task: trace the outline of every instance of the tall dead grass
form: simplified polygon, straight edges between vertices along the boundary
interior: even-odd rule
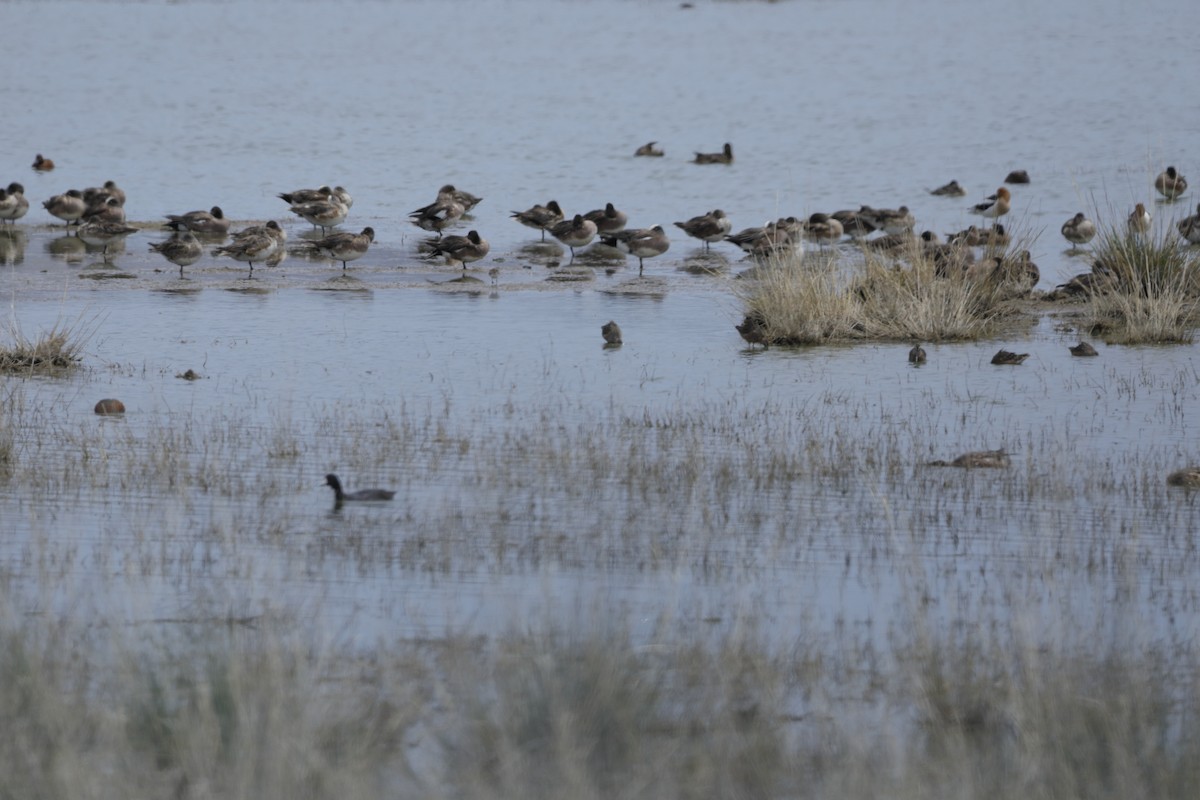
[[[1095,290],[1089,293],[1089,307],[1093,329],[1109,343],[1184,343],[1193,341],[1195,328],[1200,324],[1200,274],[1197,270],[1197,254],[1195,249],[1183,245],[1170,226],[1157,228],[1146,234],[1131,233],[1123,221],[1118,224],[1103,224],[1094,246],[1094,262]]]

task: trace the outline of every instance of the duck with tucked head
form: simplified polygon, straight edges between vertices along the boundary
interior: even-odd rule
[[[325,476],[325,484],[333,489],[335,496],[335,505],[339,506],[345,502],[367,502],[390,501],[395,495],[395,491],[375,488],[360,490],[353,492],[345,492],[336,474],[330,473]]]
[[[490,249],[490,243],[473,229],[465,236],[459,236],[455,235],[447,236],[433,243],[430,248],[431,255],[444,255],[448,262],[458,261],[465,272],[467,264],[483,259],[488,253]]]
[[[564,214],[557,201],[551,200],[545,205],[535,205],[524,211],[512,211],[509,216],[523,225],[541,231],[541,240],[545,242],[545,231],[564,219]]]
[[[623,343],[622,332],[618,324],[614,321],[610,321],[601,326],[602,336],[607,346],[618,346]]]
[[[1061,233],[1073,246],[1072,250],[1079,245],[1088,243],[1096,236],[1096,225],[1086,217],[1083,212],[1078,212],[1075,216],[1068,220],[1062,225]]]
[[[1177,223],[1177,229],[1181,235],[1190,243],[1195,244],[1200,244],[1200,204],[1197,207],[1197,213],[1184,218]]]
[[[1200,467],[1193,466],[1181,469],[1171,473],[1167,478],[1168,485],[1190,489],[1195,489],[1200,488]]]
[[[660,148],[656,147],[657,141],[651,141],[636,150],[634,155],[638,157],[660,157],[664,156],[664,151]]]
[[[1168,200],[1175,200],[1185,193],[1188,185],[1186,179],[1180,175],[1174,166],[1168,166],[1165,171],[1156,176],[1155,185],[1156,190]]]
[[[959,197],[965,196],[966,192],[960,185],[956,179],[951,181],[935,189],[930,190],[930,194],[936,196]]]
[[[731,230],[731,222],[723,210],[716,209],[710,212],[693,217],[685,221],[676,221],[674,225],[685,231],[688,235],[704,242],[706,250],[710,249],[711,243],[721,241]]]
[[[608,236],[601,237],[604,244],[639,258],[639,277],[643,274],[644,264],[644,259],[659,256],[669,249],[670,241],[661,225],[656,225],[648,229],[627,229]]]
[[[1068,349],[1073,356],[1080,357],[1097,357],[1098,353],[1092,345],[1085,341],[1081,341]]]

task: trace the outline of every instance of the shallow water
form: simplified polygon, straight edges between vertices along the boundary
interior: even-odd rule
[[[616,203],[635,225],[665,224],[722,206],[740,229],[782,215],[849,207],[910,205],[922,230],[954,231],[976,221],[965,210],[1022,167],[1034,183],[1014,188],[1014,224],[1030,238],[1044,288],[1081,269],[1057,230],[1078,209],[1119,219],[1140,199],[1164,226],[1192,203],[1152,204],[1152,177],[1169,162],[1186,174],[1200,109],[1182,102],[1195,59],[1179,19],[1184,3],[1016,3],[983,13],[971,3],[839,3],[567,3],[57,4],[52,48],[41,4],[5,4],[9,39],[34,43],[3,95],[12,109],[3,181],[21,179],[35,208],[1,243],[0,295],[26,334],[65,319],[91,329],[82,372],[67,379],[3,379],[3,391],[19,400],[17,473],[6,482],[0,517],[16,528],[0,548],[10,598],[22,611],[80,611],[84,601],[133,621],[270,613],[354,621],[363,642],[385,631],[416,635],[615,617],[649,638],[664,620],[697,631],[750,618],[775,631],[894,625],[900,605],[922,595],[947,624],[1027,612],[1054,626],[1127,614],[1155,620],[1142,635],[1186,638],[1194,629],[1196,503],[1161,486],[1164,471],[1195,460],[1188,414],[1200,398],[1195,348],[1101,347],[1101,359],[1069,359],[1072,337],[1047,317],[1022,340],[928,347],[930,364],[912,370],[897,344],[748,352],[736,334],[738,253],[722,244],[707,258],[681,233],[635,284],[631,264],[606,263],[583,283],[551,283],[545,257],[525,249],[538,238],[507,214],[554,197],[570,212]],[[699,420],[713,427],[693,454],[702,465],[738,449],[742,434],[714,422],[744,414],[774,421],[745,439],[786,449],[817,441],[849,461],[855,480],[804,475],[790,491],[741,489],[722,522],[702,519],[714,505],[707,494],[644,507],[613,489],[546,491],[491,483],[472,455],[530,426],[578,432],[592,422]],[[245,282],[242,265],[206,257],[180,277],[146,248],[160,233],[136,233],[108,265],[51,226],[41,199],[113,178],[129,193],[129,217],[142,221],[217,203],[239,221],[285,217],[276,193],[323,183],[344,184],[356,198],[346,229],[374,226],[377,244],[348,270],[295,256]],[[37,459],[69,461],[99,439],[121,454],[152,449],[120,438],[193,427],[208,436],[224,419],[250,439],[212,450],[246,475],[251,491],[163,489],[105,460],[94,485],[73,477],[30,486],[19,468]],[[434,287],[460,271],[421,260],[407,215],[447,181],[485,197],[470,223],[493,243],[473,285]],[[482,443],[451,465],[434,446],[363,464],[328,421],[434,420]],[[920,462],[1003,445],[1017,455],[1013,475],[946,475],[935,498]],[[321,475],[334,468],[350,483],[399,486],[403,503],[331,513]],[[436,559],[415,544],[453,524],[489,527],[443,541]],[[732,167],[687,164],[693,150],[716,151],[725,140],[736,148]],[[101,396],[121,397],[130,410],[123,420],[99,420],[90,409]],[[987,364],[999,344],[1033,355],[1017,370]],[[55,53],[106,43],[92,70]],[[603,350],[599,324],[618,319],[627,344]],[[925,191],[957,177],[968,197],[944,200]],[[692,525],[729,534],[694,542],[668,532]],[[668,151],[663,159],[633,159],[633,149],[654,138]],[[27,169],[39,150],[59,164],[45,176]],[[286,220],[294,244],[310,227]],[[190,367],[205,377],[192,383],[174,377]]]

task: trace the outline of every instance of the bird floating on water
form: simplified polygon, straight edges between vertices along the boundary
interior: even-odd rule
[[[325,484],[333,489],[335,496],[335,505],[340,505],[345,502],[367,502],[388,501],[394,498],[396,491],[376,488],[359,490],[354,492],[345,492],[337,475],[329,472],[325,477]]]

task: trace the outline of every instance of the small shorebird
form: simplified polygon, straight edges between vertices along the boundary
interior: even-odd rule
[[[995,193],[984,201],[975,205],[971,208],[971,212],[988,218],[997,219],[1009,212],[1011,205],[1011,195],[1008,189],[1000,186]]]
[[[312,201],[291,206],[290,211],[307,221],[315,227],[320,227],[323,233],[330,228],[335,227],[345,221],[348,215],[349,207],[332,195],[329,199]]]
[[[394,498],[395,491],[375,488],[360,490],[348,493],[344,491],[337,475],[330,473],[325,476],[325,484],[333,489],[335,497],[335,506],[339,506],[345,502],[359,502],[388,501]]]
[[[963,454],[949,462],[938,460],[927,462],[927,466],[951,466],[965,468],[1006,468],[1010,466],[1011,460],[1008,454],[1002,449],[990,451],[976,451]]]
[[[1072,346],[1068,349],[1073,356],[1082,357],[1089,357],[1098,356],[1098,353],[1092,345],[1085,341],[1081,341],[1076,345]]]
[[[83,223],[94,222],[116,222],[123,223],[126,218],[125,211],[120,200],[114,196],[109,196],[98,204],[91,205],[86,209],[81,218]]]
[[[149,243],[150,250],[159,253],[172,263],[180,267],[180,276],[182,277],[184,267],[194,264],[203,254],[201,243],[191,231],[185,230],[174,234],[163,242]]]
[[[1130,214],[1128,220],[1128,226],[1131,233],[1138,234],[1144,234],[1150,231],[1152,220],[1151,216],[1143,203],[1137,203],[1134,210]]]
[[[1028,353],[1020,354],[1002,349],[995,354],[991,360],[991,364],[998,365],[1020,365],[1029,355]]]
[[[1200,244],[1200,204],[1197,207],[1197,213],[1184,218],[1177,223],[1177,229],[1181,235],[1189,242],[1193,244]]]
[[[723,210],[717,209],[705,214],[692,217],[686,221],[678,221],[673,224],[686,232],[690,236],[705,242],[705,250],[709,250],[711,243],[723,240],[731,232],[731,222]]]
[[[605,208],[590,211],[583,215],[585,219],[589,220],[596,224],[598,234],[610,234],[623,230],[627,222],[627,214],[619,209],[618,211],[611,202],[606,204]]]
[[[102,247],[103,260],[107,261],[107,250],[109,245],[137,231],[139,229],[126,225],[122,222],[96,221],[91,221],[82,225],[78,232],[79,238],[87,244]]]
[[[344,272],[348,261],[357,259],[365,254],[373,242],[375,233],[372,227],[366,227],[358,234],[346,232],[335,233],[318,240],[306,243],[312,250],[323,254],[336,261],[342,261]]]
[[[253,230],[249,229],[238,233],[230,244],[213,249],[213,256],[226,255],[238,261],[249,263],[249,279],[253,277],[253,265],[255,261],[262,263],[267,262],[283,248],[282,230],[276,221],[270,220],[264,227]]]
[[[11,182],[6,189],[0,190],[0,221],[15,223],[19,219],[25,216],[29,208],[29,202],[24,195],[24,188],[19,182]]]
[[[669,248],[670,242],[661,224],[648,229],[627,229],[602,238],[603,243],[639,258],[639,276],[643,275],[644,259],[654,257],[665,253]]]
[[[721,152],[717,153],[707,153],[695,152],[695,156],[692,163],[701,164],[732,164],[734,159],[731,143],[725,143]]]
[[[68,227],[73,223],[78,224],[87,207],[81,191],[73,189],[62,194],[56,195],[43,202],[43,206],[51,215],[64,221]]]
[[[1168,200],[1175,200],[1184,194],[1187,188],[1187,180],[1179,174],[1174,166],[1168,166],[1165,171],[1156,176],[1155,185],[1156,190]]]
[[[562,220],[550,229],[550,233],[563,244],[568,246],[571,252],[571,263],[573,263],[576,247],[584,247],[594,239],[597,233],[597,224],[585,218],[580,214],[576,214],[572,220]]]
[[[227,234],[231,223],[224,215],[222,209],[218,206],[213,206],[210,211],[196,210],[180,215],[167,215],[168,222],[166,227],[178,231],[187,230],[195,233],[212,234]]]
[[[480,260],[486,256],[490,249],[490,243],[479,235],[476,230],[472,230],[465,236],[459,236],[453,235],[444,237],[433,243],[431,249],[433,255],[445,255],[448,262],[459,261],[465,271],[468,263]]]
[[[621,345],[623,342],[621,329],[615,321],[610,321],[601,326],[602,336],[607,346]]]
[[[664,156],[664,151],[660,148],[654,146],[658,143],[655,141],[651,141],[640,147],[635,151],[634,155],[638,157],[660,157]]]
[[[55,164],[51,159],[45,158],[39,152],[36,156],[32,166],[33,170],[45,172],[55,169]]]
[[[930,190],[930,194],[937,196],[960,197],[965,196],[966,192],[959,184],[957,180],[953,180],[935,189]]]
[[[540,230],[542,234],[542,241],[545,241],[545,233],[548,228],[552,227],[563,219],[564,215],[560,206],[555,200],[551,200],[545,206],[536,205],[525,211],[512,211],[510,217],[527,227]]]
[[[921,364],[927,362],[927,356],[926,352],[919,343],[916,343],[908,353],[908,362],[915,364]]]
[[[1079,245],[1088,243],[1096,236],[1096,225],[1086,217],[1083,212],[1078,212],[1074,217],[1068,220],[1062,225],[1061,233],[1073,246],[1072,250]]]

